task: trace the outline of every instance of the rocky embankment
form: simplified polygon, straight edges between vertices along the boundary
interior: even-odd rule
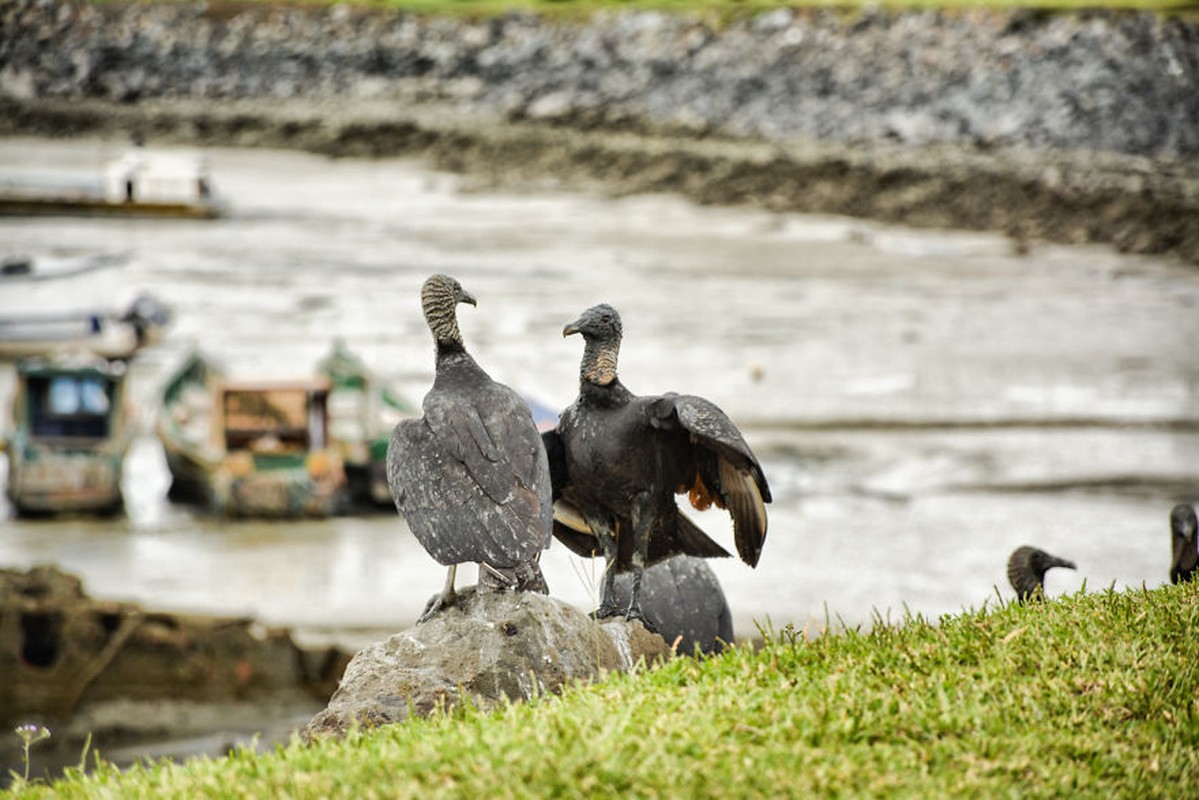
[[[676,190],[706,202],[752,202],[779,209],[844,213],[912,224],[1007,230],[1023,240],[1100,241],[1138,252],[1168,252],[1199,261],[1199,20],[1134,13],[1035,14],[1024,12],[797,12],[786,9],[720,24],[682,16],[627,12],[572,24],[516,14],[488,20],[456,20],[344,7],[311,8],[258,4],[81,4],[18,0],[0,7],[0,134],[125,132],[178,141],[295,146],[336,154],[428,156],[438,167],[472,171],[494,178],[597,182],[613,192]]]

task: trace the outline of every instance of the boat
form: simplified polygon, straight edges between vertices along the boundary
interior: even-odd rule
[[[108,359],[128,359],[138,350],[159,340],[172,316],[166,306],[149,294],[130,291],[124,284],[121,268],[129,258],[128,253],[62,254],[43,253],[36,256],[11,253],[0,257],[0,361],[48,355],[65,348],[86,350]]]
[[[16,363],[16,379],[13,394],[11,424],[2,445],[9,461],[6,494],[18,514],[70,512],[120,513],[123,509],[121,482],[124,462],[131,440],[130,412],[125,399],[125,364],[120,361],[109,361],[88,353],[64,353],[51,358],[26,358]]]
[[[0,215],[82,215],[137,216],[209,219],[225,214],[225,205],[214,192],[206,160],[198,154],[182,152],[157,152],[135,146],[122,156],[106,165],[101,179],[68,180],[47,176],[13,175],[0,179]]]
[[[243,380],[231,378],[197,351],[193,351],[165,383],[156,427],[172,478],[169,499],[199,504],[216,513],[234,517],[321,517],[337,514],[347,509],[349,498],[345,470],[340,451],[329,435],[329,380],[317,378],[286,380]]]
[[[391,508],[393,503],[386,472],[386,459],[391,433],[397,423],[403,419],[418,415],[416,409],[399,394],[386,385],[340,338],[334,342],[331,352],[317,363],[316,374],[330,381],[331,389],[329,399],[330,435],[340,451],[346,471],[352,499],[358,504]]]

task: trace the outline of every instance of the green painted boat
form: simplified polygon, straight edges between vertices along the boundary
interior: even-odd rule
[[[391,508],[393,503],[386,473],[386,456],[391,433],[397,423],[403,419],[419,415],[418,410],[397,392],[388,387],[358,356],[348,349],[343,341],[336,340],[330,353],[317,364],[316,374],[330,382],[329,411],[331,437],[339,449],[344,463],[352,497],[357,504]]]
[[[124,462],[131,440],[130,412],[125,401],[126,364],[86,354],[74,354],[26,359],[17,362],[10,429],[4,442],[9,464],[6,494],[19,514],[71,512],[118,513],[123,510],[121,483]]]
[[[197,503],[220,515],[252,517],[325,517],[346,511],[350,499],[341,451],[330,437],[328,406],[330,383],[323,379],[260,381],[231,379],[199,353],[192,353],[165,383],[156,427],[173,480],[169,495],[175,501]]]

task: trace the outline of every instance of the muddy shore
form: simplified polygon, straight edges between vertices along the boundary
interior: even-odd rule
[[[250,8],[227,3],[77,6],[21,0],[0,14],[0,135],[122,135],[163,142],[297,148],[337,156],[414,156],[488,184],[583,187],[611,193],[675,192],[707,204],[749,204],[776,210],[843,214],[923,227],[1005,231],[1018,249],[1034,241],[1107,243],[1127,252],[1169,254],[1199,264],[1199,24],[1188,18],[1130,14],[1033,15],[865,12],[859,16],[782,11],[721,25],[651,13],[615,14],[571,25],[519,15],[484,21],[449,20],[353,9]]]

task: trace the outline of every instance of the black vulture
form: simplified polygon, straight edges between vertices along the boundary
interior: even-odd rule
[[[423,418],[401,421],[392,432],[387,458],[388,480],[395,504],[418,540],[435,560],[449,568],[444,590],[431,599],[419,621],[424,621],[453,600],[456,566],[461,563],[478,562],[480,589],[507,587],[548,593],[539,565],[540,552],[549,544],[552,521],[551,483],[545,451],[528,404],[512,389],[491,379],[466,351],[456,320],[456,304],[477,302],[454,278],[436,274],[425,281],[421,293],[422,310],[436,344],[435,381],[423,401]]]
[[[703,398],[681,395],[635,396],[616,377],[622,329],[619,314],[611,306],[599,304],[563,329],[563,336],[579,332],[586,342],[580,370],[580,394],[562,414],[557,428],[543,433],[554,479],[554,535],[576,553],[589,558],[601,553],[607,561],[597,618],[622,614],[629,619],[646,619],[639,602],[643,569],[678,553],[706,558],[730,555],[679,510],[674,494],[686,493],[695,509],[703,510],[714,504],[729,511],[734,523],[734,538],[739,556],[752,567],[757,565],[767,530],[766,505],[772,498],[759,462],[731,420],[718,407]],[[632,571],[632,585],[627,605],[618,605],[612,591],[616,573]]]
[[[1199,526],[1194,508],[1186,504],[1177,504],[1171,511],[1171,523],[1173,554],[1170,573],[1171,582],[1178,583],[1192,579],[1199,561],[1199,550],[1197,550],[1196,533]]]
[[[705,560],[687,555],[677,555],[647,568],[644,573],[640,599],[642,609],[651,627],[671,645],[678,641],[677,651],[685,655],[706,654],[719,653],[726,644],[732,644],[734,635],[731,611],[721,586],[714,572]],[[615,603],[627,606],[631,597],[632,577],[630,573],[617,574],[613,589]]]
[[[1007,566],[1007,573],[1009,581],[1021,602],[1029,600],[1044,599],[1044,576],[1049,569],[1056,567],[1076,569],[1076,565],[1070,561],[1059,558],[1037,548],[1025,545],[1017,548],[1010,556]]]

